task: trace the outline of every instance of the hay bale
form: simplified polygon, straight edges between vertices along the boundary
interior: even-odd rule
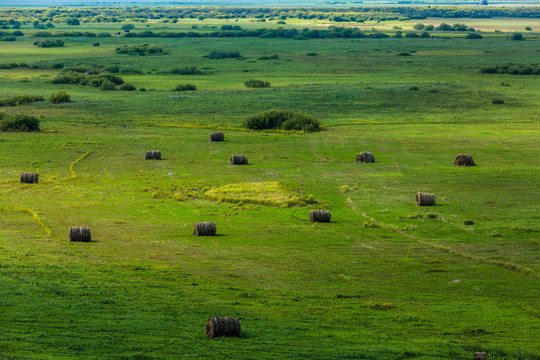
[[[38,174],[35,172],[22,172],[20,178],[20,183],[26,183],[37,184],[38,182]]]
[[[362,152],[357,155],[356,160],[357,163],[374,163],[375,161],[375,159],[372,153],[370,152]]]
[[[310,222],[330,222],[331,220],[331,215],[329,211],[325,210],[311,210],[310,213]]]
[[[100,46],[99,42],[95,42],[94,41],[93,46]]]
[[[474,355],[474,360],[487,360],[487,354],[484,352],[475,352]]]
[[[459,153],[455,159],[454,164],[456,166],[475,166],[474,160],[473,159],[471,155],[461,153],[460,155]]]
[[[210,222],[199,222],[195,223],[194,228],[193,235],[198,236],[215,236],[216,234],[216,226],[214,222],[212,221],[208,221]]]
[[[121,35],[121,32],[116,32],[115,35]]]
[[[240,337],[241,333],[241,327],[238,319],[233,317],[210,317],[207,322],[205,328],[205,336],[212,338],[224,336],[236,337]]]
[[[81,227],[70,227],[69,232],[69,240],[72,242],[90,242],[91,240],[91,235],[90,230],[89,228]]]
[[[161,152],[157,150],[147,150],[145,155],[145,159],[148,160],[161,160]]]
[[[39,41],[34,41],[33,45],[35,46],[39,44]]]
[[[223,142],[224,140],[224,134],[221,132],[214,132],[210,134],[210,141],[213,142]]]
[[[416,205],[419,206],[435,206],[435,196],[433,193],[429,193],[417,192],[416,195]]]
[[[247,157],[244,155],[232,155],[230,160],[230,164],[233,165],[247,165],[248,163]]]

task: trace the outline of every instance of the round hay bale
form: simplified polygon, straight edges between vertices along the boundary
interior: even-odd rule
[[[375,161],[374,155],[370,152],[361,152],[361,153],[357,155],[356,160],[357,163],[374,163]]]
[[[23,172],[22,174],[21,172],[20,183],[26,183],[37,184],[38,182],[38,174],[35,172]]]
[[[435,196],[433,193],[429,193],[417,192],[416,195],[416,205],[419,206],[435,206]]]
[[[310,222],[330,222],[331,220],[331,215],[329,211],[325,210],[311,210],[310,213]]]
[[[95,42],[94,41],[93,46],[100,46],[99,42]]]
[[[224,140],[224,134],[221,132],[214,132],[210,134],[210,141],[213,142],[223,142]]]
[[[230,160],[230,164],[233,165],[247,165],[248,163],[247,157],[244,155],[232,155]]]
[[[145,154],[145,159],[148,160],[161,160],[161,152],[157,150],[147,150]]]
[[[454,164],[456,166],[475,166],[474,160],[473,159],[471,155],[461,153],[460,155],[459,153],[455,159]]]
[[[475,352],[474,355],[474,360],[487,360],[487,354],[484,352]]]
[[[210,317],[207,322],[205,328],[205,336],[212,338],[225,336],[236,337],[240,337],[241,333],[241,327],[238,319],[233,317]]]
[[[216,234],[216,226],[214,222],[212,221],[208,221],[210,222],[199,222],[195,223],[194,228],[193,235],[198,236],[215,236]]]
[[[70,227],[69,232],[69,240],[72,242],[90,242],[91,240],[91,235],[90,230],[89,228],[81,227]]]

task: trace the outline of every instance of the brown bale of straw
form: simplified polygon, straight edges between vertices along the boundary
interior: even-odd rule
[[[362,152],[357,155],[356,160],[357,163],[374,163],[375,161],[374,155],[370,152]]]
[[[454,163],[455,166],[475,166],[474,160],[473,160],[472,156],[471,156],[467,154],[461,153],[456,156]]]
[[[205,336],[212,338],[220,337],[225,336],[236,337],[240,337],[241,333],[241,327],[238,319],[233,317],[210,317],[207,322],[205,328]]]
[[[35,172],[22,172],[21,175],[20,179],[20,183],[28,183],[37,184],[38,182],[38,174]]]
[[[224,140],[224,134],[221,132],[214,132],[210,134],[210,141],[213,142],[223,142]]]
[[[329,211],[325,210],[311,210],[310,213],[310,222],[330,222],[331,220],[331,215]]]
[[[487,354],[484,352],[475,352],[474,355],[474,360],[487,360]]]
[[[419,206],[435,206],[435,196],[433,193],[429,193],[417,192],[416,195],[416,205]]]
[[[244,155],[232,155],[230,159],[230,164],[233,165],[247,165],[248,163],[247,157]]]
[[[69,240],[72,242],[90,242],[91,240],[91,236],[90,229],[85,227],[70,227],[69,232]]]
[[[215,236],[216,234],[216,226],[214,222],[212,221],[208,221],[210,222],[199,222],[195,223],[193,233],[193,235],[198,236]]]
[[[148,160],[161,160],[161,152],[158,150],[147,150],[145,154],[145,159]]]

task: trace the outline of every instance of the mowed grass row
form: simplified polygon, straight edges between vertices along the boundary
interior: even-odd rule
[[[538,242],[537,148],[532,140],[539,130],[535,124],[457,126],[435,124],[401,127],[373,125],[332,127],[318,134],[301,135],[225,132],[226,143],[208,143],[209,130],[170,128],[61,126],[56,133],[4,134],[0,143],[1,247],[3,302],[1,354],[10,358],[125,358],[218,357],[250,358],[256,350],[264,358],[293,358],[442,359],[468,358],[474,351],[487,350],[493,359],[508,359],[538,353],[534,335],[538,322],[537,302]],[[321,203],[303,207],[279,208],[253,204],[216,203],[204,198],[204,190],[230,184],[277,181],[300,194],[311,195]],[[243,338],[211,340],[203,338],[203,323],[211,315],[239,316],[243,327]],[[75,244],[67,242],[67,230],[71,225],[91,226],[94,243]],[[219,236],[202,239],[191,235],[194,222],[215,220]],[[427,209],[414,206],[415,191],[435,191],[438,206]],[[332,224],[309,224],[309,209],[326,208],[332,212]],[[478,167],[455,168],[452,161],[459,151],[472,154]],[[21,171],[40,172],[40,185],[24,185],[16,183]],[[375,153],[376,164],[355,164],[356,153],[366,150]],[[247,154],[250,166],[230,166],[227,161],[232,154]],[[144,161],[144,150],[161,149],[163,161]],[[489,265],[490,260],[503,260],[520,268]],[[440,245],[454,250],[450,253],[429,245]],[[462,225],[465,220],[474,220],[474,226]]]

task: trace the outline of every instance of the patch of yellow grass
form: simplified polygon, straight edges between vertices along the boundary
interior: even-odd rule
[[[274,182],[246,182],[231,184],[216,188],[213,188],[205,192],[204,197],[212,201],[234,203],[256,204],[279,207],[301,206],[316,202],[311,195],[306,197],[299,194],[292,189],[285,187],[276,181]]]

